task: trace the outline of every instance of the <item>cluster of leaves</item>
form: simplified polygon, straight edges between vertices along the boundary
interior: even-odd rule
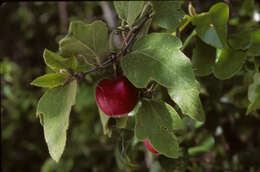
[[[143,98],[135,109],[127,117],[120,119],[109,118],[101,112],[99,119],[93,93],[96,82],[102,78],[114,76],[112,65],[104,66],[111,57],[108,38],[109,33],[104,22],[84,19],[97,14],[99,7],[96,2],[88,3],[83,15],[74,12],[84,9],[70,4],[70,12],[78,16],[73,18],[68,35],[60,41],[58,52],[44,50],[44,60],[47,65],[47,74],[34,81],[35,85],[47,87],[46,92],[39,102],[37,112],[43,125],[45,136],[51,156],[57,160],[63,152],[62,158],[58,165],[48,157],[42,167],[42,171],[78,171],[83,170],[101,171],[105,169],[112,171],[122,170],[127,171],[147,171],[147,167],[154,171],[173,171],[173,169],[195,171],[208,169],[220,171],[224,168],[235,171],[253,170],[259,164],[258,157],[259,134],[255,128],[259,121],[259,84],[259,29],[256,22],[250,20],[256,8],[254,0],[246,0],[241,4],[232,3],[233,15],[228,17],[228,6],[222,3],[212,6],[208,12],[197,14],[193,8],[189,6],[189,15],[185,15],[181,8],[182,1],[156,2],[114,2],[114,6],[122,22],[119,28],[123,35],[140,24],[145,17],[151,4],[153,12],[139,31],[134,42],[123,57],[119,57],[120,66],[124,73],[133,84],[142,90],[146,91],[152,88],[152,99]],[[53,40],[59,27],[54,17],[57,10],[52,6],[48,12],[42,10],[48,8],[38,8],[48,3],[37,4],[26,9],[22,5],[13,15],[14,20],[16,15],[23,28],[22,35],[27,38],[19,37],[19,32],[15,32],[18,43],[14,44],[13,54],[7,54],[17,65],[6,58],[1,63],[1,73],[8,84],[4,86],[3,93],[4,98],[2,111],[5,115],[3,126],[3,150],[9,150],[12,154],[5,152],[5,169],[15,169],[7,166],[11,160],[18,162],[26,158],[34,161],[35,170],[40,167],[36,158],[37,154],[43,161],[47,156],[46,152],[39,136],[40,129],[33,116],[36,102],[40,95],[41,90],[28,86],[29,80],[43,72],[38,69],[42,60],[34,60],[42,54],[42,49],[32,48],[44,44],[54,50],[56,46]],[[143,158],[144,146],[140,141],[148,137],[155,148],[161,151],[164,156],[153,157],[146,153]],[[194,0],[195,9],[208,9],[212,4],[208,2],[196,5]],[[206,122],[202,126],[203,112],[198,96],[199,92],[206,116]],[[99,71],[89,73],[82,82],[81,77],[84,72],[92,70]],[[64,153],[68,123],[70,123],[67,145]],[[22,58],[15,58],[15,53],[22,54]],[[25,45],[22,52],[19,46],[15,49],[16,45]],[[89,25],[81,21],[73,21],[75,19],[86,20]],[[101,122],[105,134],[111,137],[105,137],[102,133]],[[2,52],[6,52],[10,48],[6,45]],[[37,139],[33,142],[31,137],[33,133]],[[112,51],[117,53],[122,50],[116,48]],[[40,24],[47,20],[49,25]],[[41,40],[41,43],[32,40],[32,34],[36,41]],[[188,7],[188,3],[184,3],[182,7]],[[6,44],[13,43],[9,38]],[[60,40],[61,36],[57,35],[56,40]],[[31,52],[38,52],[38,54],[27,54]],[[33,21],[33,16],[40,19]],[[32,23],[36,21],[37,29]],[[147,34],[149,30],[156,33]],[[247,110],[251,115],[245,116]],[[31,57],[30,61],[23,59]],[[34,156],[29,155],[29,149]],[[30,122],[23,122],[28,118]],[[38,39],[39,35],[45,38]],[[180,40],[184,40],[183,46]],[[26,45],[33,42],[31,46]],[[23,131],[27,133],[24,137]],[[194,74],[200,85],[195,79]]]
[[[197,39],[196,46],[193,51],[192,61],[195,73],[198,76],[205,76],[210,75],[212,71],[217,78],[222,80],[230,78],[239,72],[247,59],[251,57],[255,57],[260,55],[259,48],[259,38],[260,32],[259,28],[252,28],[251,30],[247,30],[247,34],[241,34],[241,32],[234,34],[228,38],[227,24],[229,16],[229,9],[227,5],[223,3],[220,3],[213,6],[208,12],[204,13],[194,16],[190,19],[195,26],[195,30],[194,30],[200,39]],[[259,95],[254,93],[259,93],[255,90],[249,89],[249,96],[250,104],[247,113],[259,108]],[[259,78],[259,65],[258,63],[259,59],[255,58],[255,76],[255,84],[254,82],[251,87],[255,87],[253,85],[258,85],[256,83]]]
[[[134,128],[135,137],[140,141],[149,139],[154,148],[167,157],[176,158],[183,156],[175,132],[183,129],[182,118],[179,116],[187,115],[194,120],[201,122],[205,122],[205,116],[199,96],[200,90],[199,82],[195,79],[195,75],[200,76],[207,76],[213,72],[217,79],[228,79],[239,72],[248,57],[259,56],[259,29],[255,29],[248,34],[252,38],[238,44],[236,40],[241,40],[241,34],[228,39],[227,24],[229,16],[229,8],[224,2],[213,5],[207,13],[186,15],[181,9],[182,1],[156,2],[149,2],[139,1],[133,2],[115,1],[114,6],[122,22],[121,29],[126,30],[133,40],[139,34],[127,54],[122,53],[122,49],[115,49],[120,65],[125,76],[138,88],[143,89],[148,88],[150,83],[154,82],[161,88],[166,88],[171,103],[175,103],[175,107],[169,104],[160,94],[152,99],[142,98],[139,106],[135,113]],[[46,65],[55,72],[35,79],[32,84],[37,86],[50,88],[41,98],[38,104],[37,113],[44,128],[45,137],[51,157],[58,162],[64,150],[71,108],[75,104],[78,76],[87,74],[79,71],[90,69],[90,65],[97,67],[93,71],[98,68],[105,68],[106,61],[112,61],[109,50],[108,29],[105,23],[101,21],[96,21],[91,24],[86,24],[80,21],[70,23],[69,32],[59,43],[59,51],[55,53],[46,49],[43,55]],[[147,34],[149,26],[142,32],[132,32],[140,23],[150,21],[165,29],[172,30],[183,27],[191,22],[195,27],[188,40],[197,35],[196,46],[193,51],[192,61],[181,52],[182,43],[178,37],[168,33],[153,33]],[[259,65],[255,62],[255,70],[254,81],[249,88],[249,105],[247,113],[259,108]],[[100,112],[101,119],[105,134],[111,135],[109,123],[110,119]],[[127,128],[127,117],[116,121],[123,124],[120,128]],[[86,61],[86,66],[82,68],[78,63],[79,57]],[[129,48],[130,41],[125,38],[123,48]],[[194,152],[193,148],[190,152]]]
[[[64,154],[62,163],[60,162],[58,168],[54,161],[49,158],[48,150],[45,143],[41,125],[39,125],[38,118],[35,118],[35,108],[40,97],[45,89],[40,89],[29,84],[34,78],[46,72],[47,73],[54,72],[44,65],[42,55],[45,46],[51,49],[57,49],[57,44],[55,40],[59,40],[63,35],[60,30],[60,26],[57,7],[58,2],[39,2],[31,3],[27,2],[11,3],[1,3],[0,10],[0,15],[5,16],[3,19],[3,26],[0,30],[3,35],[0,41],[1,50],[0,55],[1,95],[1,119],[2,167],[2,171],[41,171],[50,171],[56,169],[60,171],[67,171],[73,167],[73,156],[71,152],[78,156],[87,156],[78,151],[79,147],[86,149],[86,141],[91,144],[91,142],[102,144],[101,140],[103,140],[101,124],[97,120],[97,115],[95,106],[91,100],[92,87],[83,82],[79,88],[81,94],[77,96],[77,106],[74,107],[72,114],[76,114],[75,118],[70,120],[70,126],[74,126],[71,131],[70,143],[73,142],[73,146],[69,146]],[[71,15],[68,20],[92,20],[94,10],[99,10],[99,6],[98,2],[77,2],[79,3],[68,2],[67,7]],[[95,157],[93,161],[83,162],[79,160],[77,164],[78,168],[104,168],[109,166],[110,162],[98,166],[97,160],[103,157],[103,152],[99,150],[93,150]],[[81,102],[84,102],[84,107],[81,106]],[[28,167],[28,162],[32,163]],[[88,109],[86,114],[85,108]],[[107,152],[112,152],[108,149]],[[78,123],[85,123],[79,125]],[[99,13],[94,15],[100,15]]]

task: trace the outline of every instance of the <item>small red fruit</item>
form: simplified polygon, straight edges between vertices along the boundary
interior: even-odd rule
[[[153,147],[148,139],[144,140],[144,143],[147,149],[154,154],[158,154],[159,152],[156,151]]]
[[[122,76],[115,79],[105,79],[99,82],[96,87],[95,92],[96,100],[98,105],[103,112],[107,115],[111,117],[121,117],[125,115],[126,115],[133,110],[138,101],[138,89],[131,84],[126,77]]]

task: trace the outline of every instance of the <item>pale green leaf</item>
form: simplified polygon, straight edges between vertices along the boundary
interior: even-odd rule
[[[58,87],[47,90],[41,98],[38,103],[36,115],[40,117],[40,121],[44,128],[44,133],[45,139],[47,143],[48,149],[51,156],[56,162],[58,162],[64,150],[66,142],[66,132],[68,128],[69,124],[69,115],[72,107],[75,103],[76,92],[77,88],[77,82],[78,81],[74,80],[69,83],[63,86]]]
[[[170,34],[164,33],[155,33],[147,35],[140,39],[136,41],[132,48],[132,52],[126,55],[121,61],[121,65],[124,72],[127,77],[136,87],[141,88],[146,87],[149,82],[153,80],[157,81],[160,84],[168,88],[170,88],[169,91],[171,97],[180,107],[185,114],[188,115],[194,119],[202,121],[204,120],[204,113],[200,102],[199,95],[199,84],[196,80],[192,69],[192,65],[190,61],[179,49],[181,46],[181,41],[176,37]]]
[[[119,128],[126,128],[127,126],[128,121],[128,117],[126,114],[126,116],[116,119],[116,127]]]
[[[129,26],[132,26],[144,7],[145,1],[114,1],[114,5],[117,12],[119,16],[119,18],[127,22]]]
[[[250,103],[247,110],[247,114],[255,110],[260,108],[260,73],[256,73],[254,76],[254,82],[249,86],[248,93],[248,98],[250,102]]]
[[[99,114],[103,128],[103,130],[104,134],[108,136],[109,137],[111,137],[112,133],[112,129],[108,127],[110,126],[108,124],[110,117],[103,112],[100,108],[98,108],[99,110]]]
[[[120,118],[116,119],[116,127],[119,128],[123,128],[129,130],[134,131],[135,121],[135,116],[141,106],[141,102],[138,102],[134,109],[130,112],[127,115],[127,116]]]
[[[180,24],[182,19],[183,19],[185,14],[182,10],[181,7],[182,2],[183,4],[183,0],[177,0],[173,1],[152,1],[153,7],[155,11],[155,15],[153,17],[153,22],[166,29],[176,29],[179,24]]]
[[[246,52],[238,50],[231,49],[227,48],[227,49],[222,50],[219,56],[217,56],[216,62],[214,66],[213,71],[215,75],[218,79],[226,79],[230,78],[240,70],[244,63],[246,58]]]
[[[206,44],[202,41],[199,39],[197,39],[195,44],[195,48],[193,49],[192,62],[195,75],[200,76],[206,76],[210,74],[212,72],[214,63],[215,63],[216,53],[216,49]]]
[[[227,45],[227,24],[229,16],[229,6],[224,3],[220,2],[212,6],[209,12],[203,13],[198,15],[194,17],[192,23],[197,26],[196,27],[195,29],[199,37],[205,42],[210,45],[218,48],[223,49],[228,46]]]
[[[135,135],[139,141],[144,141],[145,139],[149,139],[152,145],[157,151],[166,156],[172,158],[177,158],[179,155],[179,148],[177,139],[174,134],[174,130],[178,130],[181,126],[181,119],[175,110],[169,105],[161,101],[143,100],[142,105],[136,115]]]
[[[69,78],[68,74],[60,73],[52,73],[50,74],[46,74],[37,78],[31,82],[31,85],[38,86],[38,87],[42,87],[53,88],[59,86],[64,85]]]
[[[82,55],[86,57],[89,61],[90,62],[95,62],[100,63],[104,60],[104,56],[108,53],[108,31],[107,27],[105,23],[101,21],[96,21],[91,24],[85,24],[84,22],[78,21],[73,21],[70,25],[68,35],[59,42],[59,48],[61,52],[62,55],[67,56],[75,56]]]
[[[45,49],[43,54],[44,60],[47,66],[48,66],[52,69],[57,71],[61,69],[74,69],[74,71],[77,67],[77,60],[74,55],[73,57],[64,58],[53,52],[47,49]]]

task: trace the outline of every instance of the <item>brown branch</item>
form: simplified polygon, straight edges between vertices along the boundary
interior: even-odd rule
[[[114,59],[113,54],[112,57],[101,65],[102,66],[98,66],[95,68],[85,72],[75,73],[73,76],[78,79],[82,79],[88,74],[92,73],[105,69],[108,65],[112,64],[112,63]]]
[[[137,25],[132,28],[134,29],[132,29],[128,32],[126,40],[127,39],[129,39],[125,47],[121,49],[121,53],[120,54],[121,56],[125,56],[127,52],[127,51],[130,47],[140,30],[144,25],[145,23],[150,17],[149,18],[150,13],[148,14],[147,14],[142,22],[141,22]]]
[[[135,26],[128,32],[127,36],[129,40],[128,41],[126,45],[121,47],[121,51],[118,53],[117,54],[113,53],[110,54],[110,58],[100,66],[98,66],[95,68],[85,72],[75,73],[73,76],[78,79],[82,79],[83,78],[88,74],[99,71],[104,69],[111,64],[117,61],[119,57],[127,55],[126,54],[128,49],[130,48],[134,41],[141,28],[143,27],[145,23],[150,17],[150,13],[149,12],[139,24]]]

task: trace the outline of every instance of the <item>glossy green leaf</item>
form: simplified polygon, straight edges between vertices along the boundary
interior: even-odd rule
[[[112,133],[111,127],[110,129],[108,124],[110,117],[103,112],[100,108],[98,108],[99,110],[99,114],[103,128],[103,130],[104,134],[108,136],[109,137],[111,137]]]
[[[155,33],[153,34],[149,34],[138,40],[134,44],[131,52],[124,57],[121,61],[121,65],[124,72],[127,77],[136,87],[141,88],[146,87],[149,82],[153,80],[166,87],[169,88],[169,93],[171,97],[180,107],[184,113],[188,115],[194,119],[202,121],[204,120],[204,113],[200,102],[199,95],[199,84],[196,80],[192,69],[192,65],[189,59],[179,50],[181,46],[181,41],[177,38],[170,34],[164,33]]]
[[[67,74],[61,73],[53,73],[49,74],[46,74],[37,78],[33,81],[32,80],[31,85],[38,86],[38,87],[42,87],[53,88],[59,86],[64,85],[68,79],[69,78]]]
[[[121,61],[121,65],[126,75],[135,86],[139,88],[145,88],[150,81],[154,80],[158,82],[162,85],[166,87],[172,87],[175,85],[177,85],[179,80],[183,80],[180,82],[194,82],[194,77],[192,71],[191,64],[189,60],[179,49],[181,46],[181,41],[176,37],[166,33],[154,33],[145,36],[135,42],[130,53],[125,56]]]
[[[215,75],[218,79],[226,79],[230,78],[240,70],[244,63],[246,58],[246,52],[238,50],[230,49],[223,49],[220,54],[217,58],[214,67],[213,71]]]
[[[117,12],[119,16],[119,18],[125,21],[131,26],[133,25],[136,19],[142,11],[143,7],[145,3],[145,1],[114,1],[114,5]]]
[[[68,57],[82,55],[86,57],[87,58],[89,62],[96,62],[100,64],[103,61],[104,57],[108,52],[108,31],[107,27],[105,23],[101,21],[96,21],[91,24],[85,24],[84,22],[78,21],[73,21],[75,22],[71,22],[68,35],[59,42],[59,48],[63,56],[70,56]]]
[[[193,119],[202,122],[206,121],[205,120],[205,115],[200,99],[199,95],[200,91],[200,87],[199,82],[195,81],[197,82],[191,83],[190,82],[191,86],[189,87],[181,87],[181,85],[178,85],[178,87],[170,88],[168,88],[168,92],[171,98],[180,108],[183,114],[187,115]]]
[[[56,162],[58,162],[64,150],[66,142],[66,132],[68,128],[69,124],[69,115],[72,107],[75,103],[76,92],[77,88],[77,82],[78,81],[74,80],[69,83],[63,86],[58,87],[47,90],[41,98],[38,103],[36,115],[40,117],[41,124],[43,125],[45,139],[47,143],[48,149],[51,156]]]
[[[185,14],[182,10],[181,8],[181,4],[184,2],[182,0],[179,0],[175,1],[152,1],[153,7],[155,11],[155,15],[153,17],[153,22],[166,29],[176,29],[177,27],[180,23]]]
[[[259,56],[260,54],[260,29],[257,29],[251,33],[251,44],[252,44],[248,51],[248,55],[255,56]]]
[[[204,42],[199,39],[197,39],[195,44],[195,48],[193,50],[192,60],[193,68],[195,75],[200,76],[206,76],[208,75],[212,72],[214,63],[215,63],[216,53],[216,49],[204,43]]]
[[[43,54],[44,60],[47,66],[56,71],[60,70],[61,69],[74,69],[74,71],[77,67],[77,60],[75,56],[70,57],[68,58],[64,58],[53,52],[47,49],[45,49]]]
[[[179,129],[181,126],[181,119],[175,110],[169,105],[161,101],[143,100],[142,105],[136,115],[135,135],[139,141],[144,141],[145,139],[149,139],[153,147],[159,152],[167,157],[176,158],[179,156],[179,148],[176,136],[175,136],[173,131]]]
[[[195,29],[199,37],[206,43],[214,47],[216,47],[222,49],[227,46],[227,25],[229,14],[229,8],[227,4],[220,2],[222,3],[218,3],[211,7],[211,8],[208,12],[200,14],[194,17],[192,23],[197,26],[196,27]]]
[[[250,102],[250,103],[247,110],[247,114],[255,110],[260,108],[260,73],[256,73],[254,76],[254,82],[249,86],[248,93],[248,98]]]

